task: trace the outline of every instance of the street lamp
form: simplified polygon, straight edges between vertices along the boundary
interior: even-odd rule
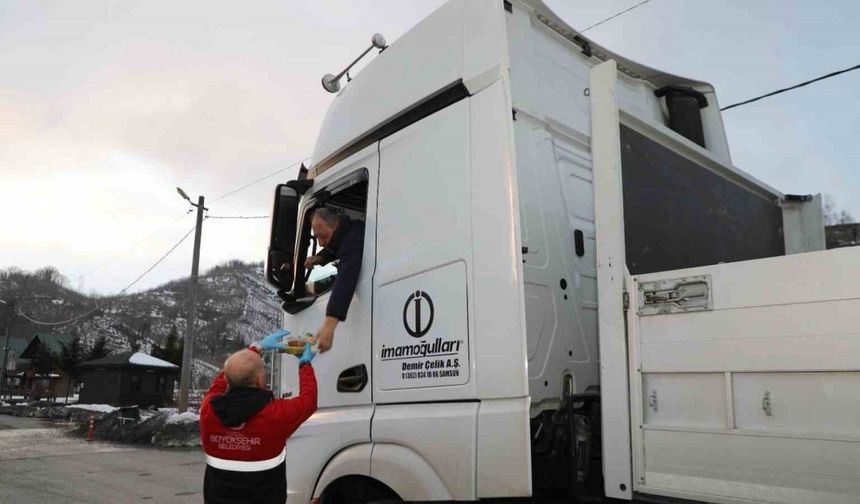
[[[203,213],[206,209],[204,205],[204,196],[199,196],[197,204],[193,203],[189,197],[181,188],[177,187],[177,192],[191,205],[197,208],[197,214],[192,269],[189,285],[189,303],[186,330],[184,339],[178,405],[179,413],[186,412],[188,408],[188,396],[192,373],[194,330],[196,315],[196,287],[198,275],[199,259],[203,217]]]
[[[180,196],[182,197],[189,202],[192,206],[194,205],[189,197],[180,187],[176,187],[176,189]]]
[[[0,368],[0,397],[5,396],[6,388],[6,370],[8,363],[8,356],[10,348],[11,327],[12,325],[15,307],[15,300],[5,301],[0,298],[0,303],[7,306],[8,312],[7,322],[5,332],[5,339],[3,349],[2,368]]]

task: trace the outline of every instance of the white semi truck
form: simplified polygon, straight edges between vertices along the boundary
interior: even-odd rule
[[[715,90],[708,84],[663,73],[628,60],[588,40],[538,0],[451,0],[379,54],[336,95],[324,120],[309,169],[277,189],[266,275],[284,300],[285,327],[300,334],[321,324],[336,267],[305,272],[304,259],[318,247],[309,227],[309,212],[323,205],[366,222],[362,270],[347,320],[338,326],[333,349],[314,361],[319,383],[319,410],[287,443],[289,502],[362,503],[385,501],[547,501],[590,496],[627,500],[676,498],[721,503],[860,503],[860,248],[825,251],[820,197],[783,194],[732,165]],[[298,393],[290,357],[281,365],[282,395]]]

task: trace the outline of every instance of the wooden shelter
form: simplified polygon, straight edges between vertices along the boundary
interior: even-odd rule
[[[154,406],[159,407],[164,406],[172,401],[174,385],[180,370],[179,366],[143,353],[132,353],[128,352],[86,362],[79,365],[79,380],[82,384],[79,396],[79,403],[92,404],[108,404],[116,406],[136,405],[142,407]]]

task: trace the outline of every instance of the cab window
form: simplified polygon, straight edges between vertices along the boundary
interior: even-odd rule
[[[337,276],[337,260],[323,266],[315,266],[305,270],[304,263],[308,257],[318,254],[322,248],[313,232],[311,221],[313,213],[318,208],[325,207],[340,216],[347,216],[351,219],[365,221],[368,184],[365,170],[349,177],[345,182],[332,184],[331,192],[324,188],[314,193],[301,211],[302,223],[296,265],[297,278],[296,283],[296,298],[318,297],[331,289]]]

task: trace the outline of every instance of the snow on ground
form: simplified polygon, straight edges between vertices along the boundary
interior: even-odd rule
[[[173,368],[177,368],[179,367],[171,363],[151,356],[140,352],[139,352],[132,355],[129,359],[129,363],[134,364],[148,366],[166,367]]]
[[[142,409],[139,411],[140,419],[144,421],[158,414],[158,412],[150,410]]]
[[[199,421],[199,415],[191,412],[184,412],[186,413],[174,414],[170,415],[165,422],[165,424],[176,424],[195,423]]]
[[[72,408],[84,409],[86,410],[106,413],[110,413],[116,410],[117,408],[109,405],[103,404],[77,404],[73,405],[70,405],[67,407]]]
[[[71,396],[67,399],[66,397],[57,397],[54,401],[58,404],[68,404],[69,406],[73,405],[70,403],[76,403],[80,397],[76,394]]]

